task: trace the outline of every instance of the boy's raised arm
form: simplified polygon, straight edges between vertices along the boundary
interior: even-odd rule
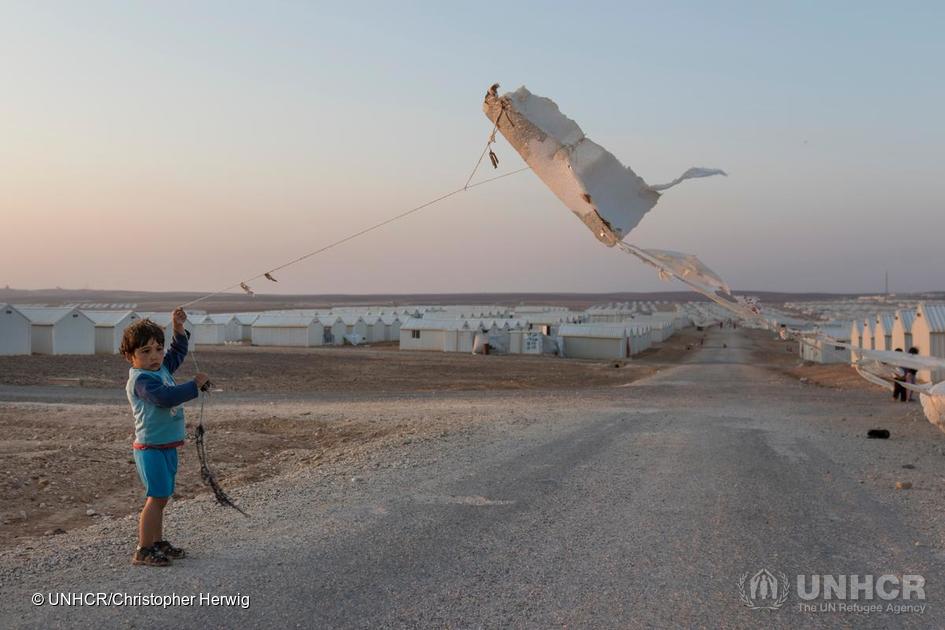
[[[169,348],[164,357],[163,362],[164,367],[171,373],[175,372],[183,362],[188,352],[188,346],[189,344],[187,332],[182,333],[175,333]]]
[[[184,327],[184,323],[188,319],[182,307],[177,307],[172,314],[174,335],[168,351],[165,355],[163,362],[164,367],[172,374],[183,363],[188,351],[188,346],[189,334]]]
[[[159,406],[168,408],[176,406],[198,397],[199,393],[196,382],[192,381],[179,385],[171,386],[165,385],[159,377],[154,377],[141,374],[135,382],[135,392],[138,397]]]

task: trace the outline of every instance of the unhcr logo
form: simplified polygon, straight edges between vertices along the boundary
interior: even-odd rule
[[[924,576],[913,574],[888,574],[880,575],[864,574],[809,575],[801,574],[796,576],[797,611],[807,613],[916,613],[923,614],[927,609]],[[792,585],[784,573],[774,573],[764,568],[754,573],[744,573],[738,581],[740,599],[750,610],[776,610],[782,608],[786,602]]]
[[[742,602],[749,608],[753,610],[776,610],[782,607],[787,600],[789,588],[789,583],[787,577],[784,573],[779,573],[777,577],[767,569],[762,569],[751,575],[747,573],[743,574],[739,581],[739,591]]]

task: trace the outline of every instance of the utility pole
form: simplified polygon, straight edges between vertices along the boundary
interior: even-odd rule
[[[889,295],[889,285],[888,270],[886,270],[885,274],[885,278],[884,293],[888,298]]]

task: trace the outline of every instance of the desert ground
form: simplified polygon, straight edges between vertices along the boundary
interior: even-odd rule
[[[237,347],[197,351],[201,365],[223,389],[205,410],[210,457],[223,485],[251,517],[217,506],[200,483],[191,446],[183,448],[178,490],[168,512],[168,537],[191,550],[191,556],[162,571],[129,566],[141,490],[130,457],[131,422],[121,388],[125,366],[116,358],[25,357],[0,361],[2,517],[0,567],[3,627],[162,626],[477,627],[799,627],[930,627],[941,619],[945,557],[945,436],[925,421],[917,403],[893,403],[885,392],[860,381],[848,366],[803,366],[785,344],[758,330],[708,330],[704,346],[691,328],[636,360],[617,362],[399,352],[394,347],[276,351]],[[738,577],[766,566],[789,573],[919,573],[926,577],[928,611],[913,614],[860,616],[812,615],[795,610],[751,611],[739,601]],[[30,605],[34,591],[243,592],[253,598],[250,608],[67,608]],[[890,429],[889,440],[866,439],[871,428]]]

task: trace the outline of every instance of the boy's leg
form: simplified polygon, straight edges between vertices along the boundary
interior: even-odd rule
[[[142,510],[139,521],[139,530],[138,543],[140,548],[149,547],[162,538],[163,511],[169,497],[158,498],[149,496]]]
[[[148,449],[146,450],[135,450],[134,455],[140,478],[145,487],[147,498],[139,520],[139,546],[147,548],[163,538],[163,511],[174,489],[177,464],[177,449]]]

